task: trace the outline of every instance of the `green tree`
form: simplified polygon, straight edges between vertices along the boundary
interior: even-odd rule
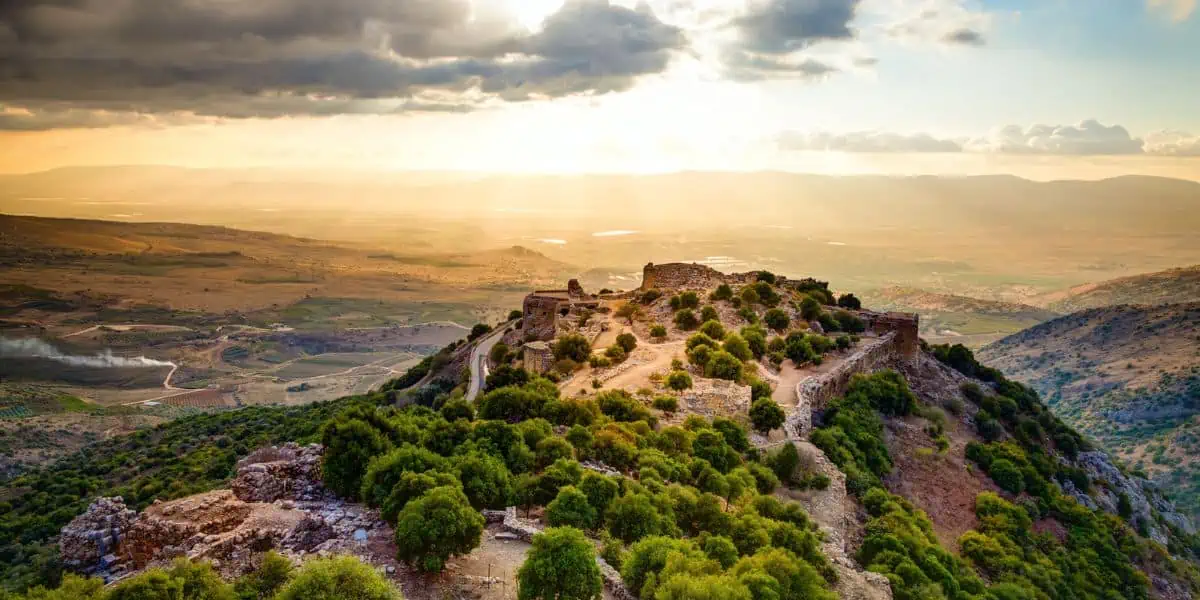
[[[1002,458],[992,461],[988,469],[988,473],[1000,488],[1013,494],[1020,494],[1024,489],[1024,477],[1019,467],[1009,460],[1005,458]]]
[[[619,495],[620,487],[615,479],[592,471],[587,471],[583,475],[578,487],[584,493],[597,515],[597,521],[604,516],[610,504]]]
[[[787,330],[790,325],[790,318],[784,310],[777,308],[772,308],[765,313],[763,319],[765,324],[771,329],[780,332]]]
[[[705,554],[710,558],[717,561],[723,569],[727,569],[733,566],[737,561],[739,556],[736,548],[733,543],[728,537],[720,535],[713,535],[706,538],[703,543],[702,547]]]
[[[800,305],[801,317],[807,321],[810,321],[818,318],[822,312],[821,303],[817,300],[810,296],[805,296],[801,301]]]
[[[750,361],[754,356],[746,339],[736,333],[732,333],[727,335],[722,345],[723,350],[732,355],[739,360],[744,361]]]
[[[727,301],[733,299],[733,289],[727,284],[721,283],[711,295],[711,298],[716,301]]]
[[[838,297],[837,304],[840,307],[853,310],[861,310],[862,306],[861,301],[851,293],[847,293]]]
[[[762,398],[753,402],[749,412],[750,419],[755,430],[765,435],[769,432],[782,426],[786,417],[785,413],[781,407],[771,398]]]
[[[405,472],[381,505],[381,516],[385,521],[394,526],[401,510],[411,501],[422,496],[431,489],[444,486],[462,486],[456,475],[450,473],[433,471],[425,473]]]
[[[700,315],[701,321],[705,322],[712,321],[720,321],[720,316],[716,309],[712,305],[707,305],[702,307]]]
[[[714,347],[717,341],[725,339],[726,332],[722,324],[716,320],[707,320],[700,326],[700,333],[715,341],[714,342]]]
[[[371,459],[388,451],[392,445],[378,430],[367,423],[358,419],[340,420],[329,422],[322,430],[322,443],[325,449],[323,456],[322,469],[323,480],[326,487],[340,496],[352,500],[358,500],[364,474]]]
[[[674,515],[664,513],[661,506],[656,506],[650,495],[642,493],[632,493],[613,500],[605,515],[609,530],[613,535],[627,543],[631,543],[649,535],[668,535],[674,533]]]
[[[511,356],[511,351],[508,345],[503,342],[497,342],[488,353],[489,359],[493,364],[502,364],[508,362]]]
[[[463,456],[455,457],[454,462],[463,490],[472,507],[478,509],[504,509],[515,494],[510,471],[502,460],[485,453],[473,452]]]
[[[700,299],[696,292],[692,291],[686,291],[679,295],[681,307],[687,309],[697,309],[700,305]]]
[[[486,392],[506,387],[515,386],[522,386],[529,382],[530,378],[529,372],[522,368],[502,363],[486,376],[484,390]]]
[[[468,336],[468,341],[473,341],[487,334],[492,331],[492,326],[483,323],[479,323],[473,326]]]
[[[566,486],[560,490],[557,496],[546,508],[545,516],[550,526],[555,527],[568,526],[586,530],[594,527],[598,518],[597,510],[589,503],[588,498],[584,493],[574,486]]]
[[[507,321],[512,321],[522,319],[523,315],[522,310],[513,309],[515,310],[511,310],[507,317]]]
[[[524,563],[518,573],[518,599],[523,600],[591,600],[600,598],[602,591],[602,579],[595,557],[594,547],[578,529],[567,527],[554,527],[534,536],[531,548]]]
[[[592,350],[587,338],[580,334],[568,334],[558,339],[553,346],[553,351],[554,357],[558,360],[568,359],[580,363],[585,362],[590,355]]]
[[[627,319],[630,325],[632,326],[635,320],[639,318],[644,314],[644,310],[641,305],[631,301],[626,303],[621,306],[613,313],[615,317]]]
[[[637,346],[637,339],[632,333],[622,333],[617,336],[616,340],[616,344],[622,348],[627,353],[632,352]]]
[[[327,559],[316,559],[307,561],[290,582],[280,591],[274,600],[403,600],[403,596],[398,589],[374,568],[351,556],[341,556]]]
[[[659,339],[667,337],[668,333],[666,327],[660,324],[655,323],[651,326],[649,330],[649,335],[653,338]]]
[[[439,573],[452,555],[468,553],[479,545],[485,520],[470,504],[463,491],[455,487],[445,486],[432,489],[421,497],[408,503],[398,516],[395,533],[398,551],[397,558],[412,564],[422,571]]]
[[[676,391],[682,391],[691,388],[693,384],[691,376],[686,372],[681,370],[677,370],[670,373],[666,380],[667,387]]]
[[[630,546],[621,569],[622,578],[627,587],[636,593],[642,592],[647,582],[656,579],[666,566],[669,557],[674,554],[703,561],[705,556],[691,540],[656,535],[643,538]]]
[[[473,404],[460,397],[449,399],[443,406],[440,411],[441,416],[446,420],[452,422],[458,419],[464,419],[468,421],[474,420],[475,416],[475,410]]]
[[[728,352],[721,350],[713,353],[705,366],[705,374],[709,377],[735,381],[741,378],[743,370],[743,363],[734,356]]]
[[[686,331],[694,329],[699,325],[699,321],[693,310],[684,308],[676,312],[674,316],[674,322],[677,328]]]
[[[753,286],[747,286],[742,289],[740,296],[743,302],[749,305],[758,304],[761,300],[757,291]]]
[[[177,558],[167,570],[151,569],[131,579],[124,581],[115,587],[108,596],[108,600],[233,600],[237,598],[233,586],[223,581],[209,562],[193,562],[183,558]]]
[[[363,477],[359,497],[371,507],[380,507],[405,472],[423,473],[430,471],[449,471],[449,463],[445,458],[426,449],[407,444],[383,455],[373,458],[369,463],[366,473]]]
[[[747,344],[752,356],[757,359],[762,357],[768,351],[768,345],[766,337],[766,332],[759,327],[755,326],[742,327],[740,334]]]

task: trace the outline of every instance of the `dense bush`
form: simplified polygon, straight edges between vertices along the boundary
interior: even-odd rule
[[[632,333],[622,333],[617,336],[616,340],[616,344],[620,347],[627,353],[632,352],[637,346],[637,339]]]
[[[675,313],[673,321],[678,329],[686,331],[694,329],[699,325],[699,320],[695,313],[689,309],[681,309]]]
[[[847,293],[838,297],[837,304],[840,307],[853,310],[860,310],[862,307],[861,301],[851,293]]]
[[[716,320],[707,320],[700,326],[700,334],[714,341],[709,345],[717,346],[720,340],[725,339],[726,332],[722,324]]]
[[[568,359],[577,363],[581,363],[587,360],[591,353],[591,347],[586,337],[579,334],[569,334],[559,338],[553,345],[553,355],[558,360]]]
[[[732,355],[740,361],[748,361],[754,358],[754,354],[752,353],[748,343],[743,337],[736,333],[732,333],[727,335],[721,347],[726,352]]]
[[[452,555],[466,554],[479,545],[484,524],[483,517],[470,504],[459,487],[443,486],[431,490],[415,500],[410,501],[398,515],[395,532],[398,551],[397,558],[410,563],[422,571],[439,573]]]
[[[705,375],[709,377],[734,381],[741,379],[743,371],[743,362],[729,352],[720,349],[719,351],[713,352],[705,364]]]
[[[786,416],[782,408],[772,398],[762,398],[753,402],[750,409],[749,414],[754,429],[765,435],[771,431],[782,426]]]
[[[666,327],[660,324],[655,323],[651,326],[649,330],[650,337],[659,339],[667,337],[668,333]]]
[[[666,383],[667,387],[673,390],[682,391],[691,388],[693,384],[691,376],[685,371],[677,370],[672,372],[667,376]]]
[[[778,308],[774,308],[767,311],[763,318],[764,323],[771,329],[780,332],[786,331],[790,325],[790,318],[786,312]]]
[[[557,496],[546,507],[545,517],[550,526],[555,527],[567,526],[585,530],[593,528],[596,524],[598,516],[597,510],[590,504],[587,496],[574,486],[566,486],[560,490]]]
[[[377,570],[353,557],[343,556],[329,559],[315,559],[307,562],[281,590],[275,600],[403,600],[401,592]]]
[[[337,494],[350,499],[359,499],[363,476],[370,459],[387,451],[391,446],[390,441],[379,431],[366,422],[358,419],[334,421],[326,425],[322,432],[322,443],[327,450],[323,458],[322,473],[325,486]]]
[[[705,305],[707,306],[702,307],[700,314],[700,318],[702,322],[715,321],[719,322],[720,318],[719,314],[713,306]]]
[[[733,289],[727,284],[721,283],[714,291],[711,295],[711,299],[715,301],[727,301],[733,299]]]
[[[579,530],[569,527],[555,527],[533,536],[532,546],[524,563],[518,573],[518,600],[592,600],[600,597],[602,590],[602,578],[596,562],[594,548]]]

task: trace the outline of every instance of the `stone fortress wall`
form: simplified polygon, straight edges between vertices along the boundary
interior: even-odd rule
[[[557,330],[558,318],[573,311],[577,312],[586,309],[596,309],[600,302],[595,298],[586,294],[577,280],[573,279],[568,282],[568,288],[563,290],[537,290],[526,296],[523,302],[522,332],[526,339],[546,341],[554,340]]]

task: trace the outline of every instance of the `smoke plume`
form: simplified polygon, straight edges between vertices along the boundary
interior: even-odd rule
[[[110,350],[91,356],[71,355],[65,354],[53,346],[39,339],[32,338],[12,339],[0,337],[0,358],[42,358],[74,366],[97,368],[143,367],[176,367],[174,363],[152,359],[144,356],[132,357],[115,356]]]

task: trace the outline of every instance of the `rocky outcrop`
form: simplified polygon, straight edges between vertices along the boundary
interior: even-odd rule
[[[71,521],[61,532],[59,540],[60,555],[66,567],[79,572],[104,574],[115,569],[120,560],[117,550],[125,534],[129,531],[137,517],[137,513],[127,507],[122,497],[101,497],[91,504],[85,512]]]
[[[1103,510],[1112,514],[1118,514],[1122,495],[1129,500],[1131,511],[1130,522],[1143,531],[1148,537],[1165,546],[1169,540],[1169,532],[1154,519],[1156,514],[1169,524],[1189,534],[1195,534],[1195,528],[1190,519],[1177,512],[1173,504],[1167,500],[1153,483],[1145,479],[1126,475],[1114,464],[1106,453],[1098,451],[1080,453],[1075,463],[1078,467],[1083,469],[1094,483],[1092,495],[1085,494],[1069,482],[1064,484],[1064,490],[1082,504],[1090,508]]]
[[[324,494],[320,473],[322,449],[316,444],[306,446],[290,443],[280,447],[268,447],[253,452],[238,462],[236,476],[230,487],[238,499],[247,502],[273,502],[280,499],[297,500],[316,500]]]

